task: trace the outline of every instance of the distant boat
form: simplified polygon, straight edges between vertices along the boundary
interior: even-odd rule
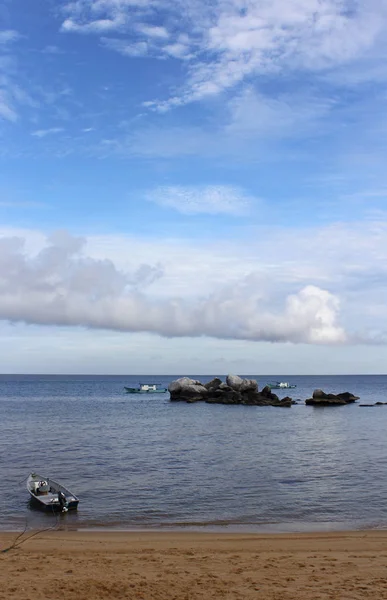
[[[42,508],[47,510],[67,512],[69,510],[74,510],[78,508],[79,499],[65,487],[49,478],[46,478],[36,473],[31,473],[28,478],[26,485],[32,500]]]
[[[157,393],[165,393],[168,391],[167,388],[163,388],[159,387],[161,385],[159,384],[144,384],[140,383],[138,387],[128,387],[124,386],[125,393],[132,394]]]
[[[287,382],[273,382],[266,385],[271,389],[293,389],[297,387],[296,384],[291,384]]]

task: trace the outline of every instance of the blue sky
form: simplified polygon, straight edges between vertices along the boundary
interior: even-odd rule
[[[387,299],[386,174],[387,86],[386,45],[387,1],[305,0],[197,0],[100,0],[5,0],[0,10],[0,332],[6,343],[1,358],[2,372],[211,373],[350,373],[385,372]]]

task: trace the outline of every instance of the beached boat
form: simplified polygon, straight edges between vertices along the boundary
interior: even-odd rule
[[[27,489],[33,501],[42,508],[47,510],[67,512],[69,510],[74,510],[78,508],[79,499],[65,487],[51,479],[42,476],[36,473],[29,474],[29,476],[26,483]]]
[[[297,387],[296,384],[291,384],[287,382],[273,382],[266,385],[271,389],[293,389]]]
[[[159,384],[144,384],[140,383],[138,387],[128,387],[124,386],[124,389],[126,393],[133,394],[156,393],[165,393],[168,391],[167,388],[163,388],[159,387],[161,385]]]

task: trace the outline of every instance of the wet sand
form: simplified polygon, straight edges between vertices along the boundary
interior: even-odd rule
[[[75,600],[127,599],[146,600],[246,599],[269,600],[328,600],[387,599],[387,531],[366,531],[334,533],[288,534],[263,535],[163,532],[96,532],[56,531],[41,533],[16,549],[0,554],[0,600],[29,600],[52,599]],[[0,533],[0,550],[14,542],[16,534]]]

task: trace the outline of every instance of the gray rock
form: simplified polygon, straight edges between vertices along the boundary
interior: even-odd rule
[[[250,379],[243,379],[242,382],[240,389],[241,393],[253,391],[258,393],[258,385],[256,380]]]
[[[324,392],[320,389],[316,389],[313,393],[313,399],[320,400],[334,400],[339,399],[344,401],[344,403],[350,403],[355,401],[360,398],[348,392],[338,393],[340,394],[334,394],[330,393],[328,394]]]
[[[219,385],[218,389],[220,390],[229,391],[232,389],[227,383],[223,382]]]
[[[223,404],[241,404],[241,394],[235,390],[234,390],[227,385],[225,389],[220,387],[214,391],[214,393],[209,396],[206,402],[210,403]]]
[[[305,405],[322,406],[336,406],[345,405],[354,402],[360,398],[348,392],[345,392],[337,394],[328,394],[319,389],[313,391],[313,397],[305,401]]]
[[[229,387],[236,391],[240,391],[242,385],[244,380],[240,377],[235,375],[231,375],[229,374],[226,379],[226,382]]]
[[[222,383],[221,379],[219,378],[215,378],[203,385],[208,390],[213,390],[218,388]]]
[[[202,385],[200,381],[191,379],[184,377],[186,378],[181,378],[171,383],[168,387],[170,394],[170,399],[173,401],[180,401],[193,402],[203,400],[207,398],[208,390]]]
[[[201,381],[191,379],[187,377],[183,377],[183,378],[178,379],[170,383],[168,387],[168,391],[173,393],[177,392],[183,388],[184,386],[193,385],[201,385]]]

